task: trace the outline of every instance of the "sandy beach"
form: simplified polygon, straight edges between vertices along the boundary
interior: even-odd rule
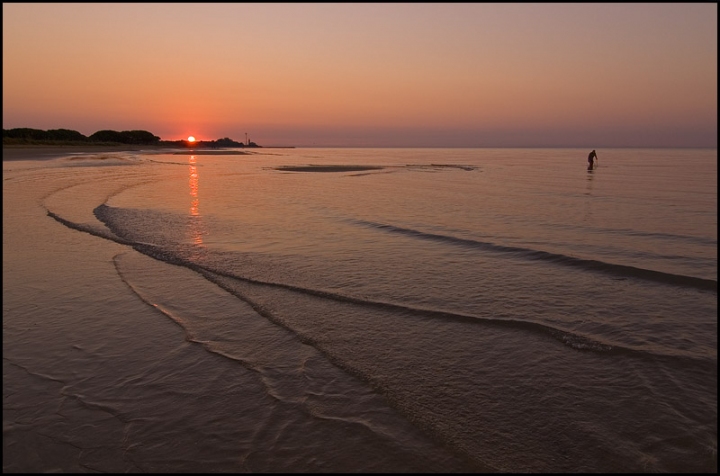
[[[5,2],[3,8],[3,473],[328,473],[717,474],[718,306],[717,3],[591,4],[586,5],[477,3],[289,5],[235,2],[173,4],[137,3],[89,4]]]
[[[93,166],[92,157],[82,163],[83,182],[73,182],[64,167],[44,167],[44,162],[6,163],[3,169],[3,472],[232,472],[339,471],[356,468],[367,453],[374,456],[363,467],[368,471],[441,470],[464,471],[476,467],[425,440],[422,435],[406,437],[415,442],[420,454],[395,445],[388,432],[399,431],[413,435],[417,431],[384,404],[383,399],[324,360],[315,349],[259,317],[255,311],[191,271],[139,255],[127,246],[81,231],[105,228],[84,204],[99,202],[138,181],[153,179],[153,167],[122,167],[124,173],[107,175],[109,167]],[[180,310],[191,313],[200,303],[217,312],[212,321],[216,324],[221,313],[226,323],[225,338],[249,355],[261,355],[263,362],[258,369],[206,348],[207,332],[201,324],[185,329],[168,316]],[[273,376],[272,383],[257,378],[258,370],[273,366],[271,347],[283,343],[293,354],[282,353],[283,361],[294,360],[304,372],[287,377]],[[43,160],[79,152],[120,152],[120,148],[14,148],[10,157]],[[315,377],[305,381],[304,373],[332,375],[332,406],[314,399],[321,389],[307,388],[310,402],[295,401],[295,391],[322,382]],[[365,400],[375,416],[363,418],[361,425],[331,415],[348,413],[343,399]],[[143,295],[158,292],[158,285],[188,298],[175,310]],[[48,215],[49,208],[81,226],[70,229]],[[292,391],[292,399],[268,390],[268,385]],[[143,270],[141,280],[125,281],[139,265]]]
[[[604,153],[602,173],[588,174],[576,150],[309,149],[224,157],[208,149],[177,155],[172,151],[85,151],[55,160],[3,161],[3,471],[17,472],[717,472],[717,298],[716,179],[715,150],[619,150]],[[67,147],[44,152],[69,154]],[[659,209],[655,201],[678,206]]]
[[[125,401],[132,406],[158,405],[147,396],[133,395],[132,388],[149,387],[132,382],[141,362],[153,359],[172,382],[184,372],[175,364],[166,367],[168,354],[190,351],[200,366],[209,355],[180,338],[181,346],[167,340],[168,333],[183,333],[171,323],[154,318],[152,310],[132,297],[130,289],[118,287],[113,257],[122,252],[124,247],[67,228],[48,218],[41,198],[63,186],[51,173],[45,180],[34,181],[31,194],[19,193],[31,168],[3,172],[3,387],[4,405],[3,470],[13,472],[89,472],[136,472],[141,469],[127,455],[126,440],[143,424],[125,416],[117,401]],[[45,159],[72,152],[91,152],[95,149],[63,148],[44,149],[13,149],[14,157]],[[129,328],[139,329],[144,339],[135,339]],[[148,347],[145,337],[159,343]],[[117,399],[120,390],[126,397]],[[81,289],[94,289],[91,294]]]

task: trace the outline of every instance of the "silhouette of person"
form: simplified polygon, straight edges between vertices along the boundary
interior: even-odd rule
[[[594,166],[594,159],[597,160],[597,155],[595,150],[592,150],[589,155],[588,158],[588,170],[593,170]]]

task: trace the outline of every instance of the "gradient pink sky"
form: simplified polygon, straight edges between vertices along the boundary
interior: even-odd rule
[[[475,147],[717,147],[717,3],[505,4],[354,4],[186,4],[3,4],[3,128],[74,129],[88,136],[101,129],[150,131],[168,141],[193,136],[203,141],[226,137],[244,141],[246,134],[260,145],[328,146]]]

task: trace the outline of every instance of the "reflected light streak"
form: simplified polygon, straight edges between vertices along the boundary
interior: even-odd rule
[[[199,177],[196,165],[196,159],[194,155],[189,158],[190,165],[189,178],[190,193],[191,197],[190,216],[199,216],[199,197],[198,199]]]
[[[189,179],[190,197],[191,199],[189,212],[191,221],[190,226],[190,230],[192,242],[197,245],[202,245],[203,243],[202,234],[203,236],[202,225],[200,222],[199,203],[199,175],[197,169],[195,156],[191,154],[189,161]]]

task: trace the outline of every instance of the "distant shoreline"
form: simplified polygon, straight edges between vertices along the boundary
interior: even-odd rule
[[[117,152],[147,150],[171,150],[176,148],[172,147],[145,145],[117,145],[113,146],[101,145],[32,145],[25,144],[21,145],[3,145],[2,161],[25,160],[49,160],[79,153],[108,152]]]
[[[2,161],[31,160],[50,160],[80,153],[122,152],[143,151],[176,153],[180,150],[184,153],[194,153],[198,155],[221,155],[224,148],[211,148],[207,147],[185,148],[168,145],[91,145],[87,144],[79,145],[54,145],[32,144],[3,145]],[[282,148],[294,148],[292,145],[283,147],[249,147],[245,153],[252,151],[256,152],[263,149]],[[236,151],[232,150],[233,154],[236,155]]]

